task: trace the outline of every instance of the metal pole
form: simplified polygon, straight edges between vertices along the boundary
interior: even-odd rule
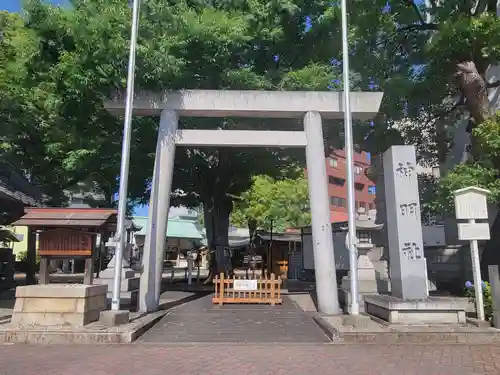
[[[348,231],[348,237],[350,268],[350,283],[351,303],[350,314],[355,315],[359,315],[358,290],[357,247],[355,220],[355,205],[354,174],[353,149],[352,120],[350,102],[349,57],[348,30],[346,0],[341,0],[342,30],[343,69],[344,108],[344,122],[347,178],[347,185]]]
[[[124,129],[122,145],[122,153],[120,173],[119,198],[118,211],[116,241],[117,241],[115,255],[115,271],[113,285],[111,309],[116,311],[120,309],[120,294],[121,284],[122,262],[125,244],[124,227],[126,217],[127,201],[128,178],[129,170],[130,149],[132,126],[132,117],[134,88],[135,60],[137,39],[138,27],[138,18],[139,14],[140,0],[134,0],[132,7],[132,17],[131,34],[129,56],[127,83]]]
[[[470,243],[472,264],[474,284],[475,293],[476,307],[477,318],[480,320],[485,320],[484,306],[483,302],[483,298],[482,281],[480,265],[478,246],[477,240],[471,240]],[[468,220],[469,224],[475,224],[475,219]]]

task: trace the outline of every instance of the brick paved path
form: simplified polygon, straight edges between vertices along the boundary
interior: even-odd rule
[[[220,306],[211,304],[212,294],[175,308],[139,339],[140,342],[187,343],[220,343],[224,342],[247,343],[325,343],[330,341],[324,333],[302,309],[287,297],[283,296],[283,305],[279,306],[257,305],[228,305]]]
[[[80,374],[99,375],[248,375],[306,375],[310,374],[325,375],[488,375],[500,374],[500,347],[482,346],[389,346],[367,345],[306,344],[296,345],[271,344],[264,346],[237,344],[186,345],[150,344],[132,344],[109,346],[92,345],[80,346],[76,345],[56,346],[0,345],[0,375],[76,375]]]

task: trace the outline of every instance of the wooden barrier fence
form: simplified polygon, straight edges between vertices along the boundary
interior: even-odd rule
[[[273,305],[282,303],[281,294],[281,289],[282,281],[280,276],[276,279],[273,273],[268,280],[267,276],[264,278],[253,279],[235,278],[225,278],[222,272],[220,276],[216,276],[214,280],[215,290],[215,294],[213,298],[213,303],[221,305],[228,303],[269,304]]]

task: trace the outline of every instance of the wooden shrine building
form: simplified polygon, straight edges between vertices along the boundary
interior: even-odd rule
[[[35,284],[35,272],[37,249],[38,242],[38,255],[40,259],[40,267],[39,284],[49,284],[49,260],[80,259],[85,259],[84,284],[92,285],[94,259],[100,254],[105,243],[104,239],[108,238],[110,232],[116,230],[117,210],[113,209],[85,208],[27,208],[24,215],[12,225],[28,227],[27,251],[28,265],[28,271],[26,277],[26,284]],[[98,235],[101,239],[99,249],[96,243]]]

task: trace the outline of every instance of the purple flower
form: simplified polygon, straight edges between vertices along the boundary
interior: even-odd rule
[[[465,283],[465,287],[468,288],[472,288],[473,286],[473,285],[470,281],[466,281]]]
[[[481,281],[482,289],[486,289],[487,287],[486,283],[483,281]]]

